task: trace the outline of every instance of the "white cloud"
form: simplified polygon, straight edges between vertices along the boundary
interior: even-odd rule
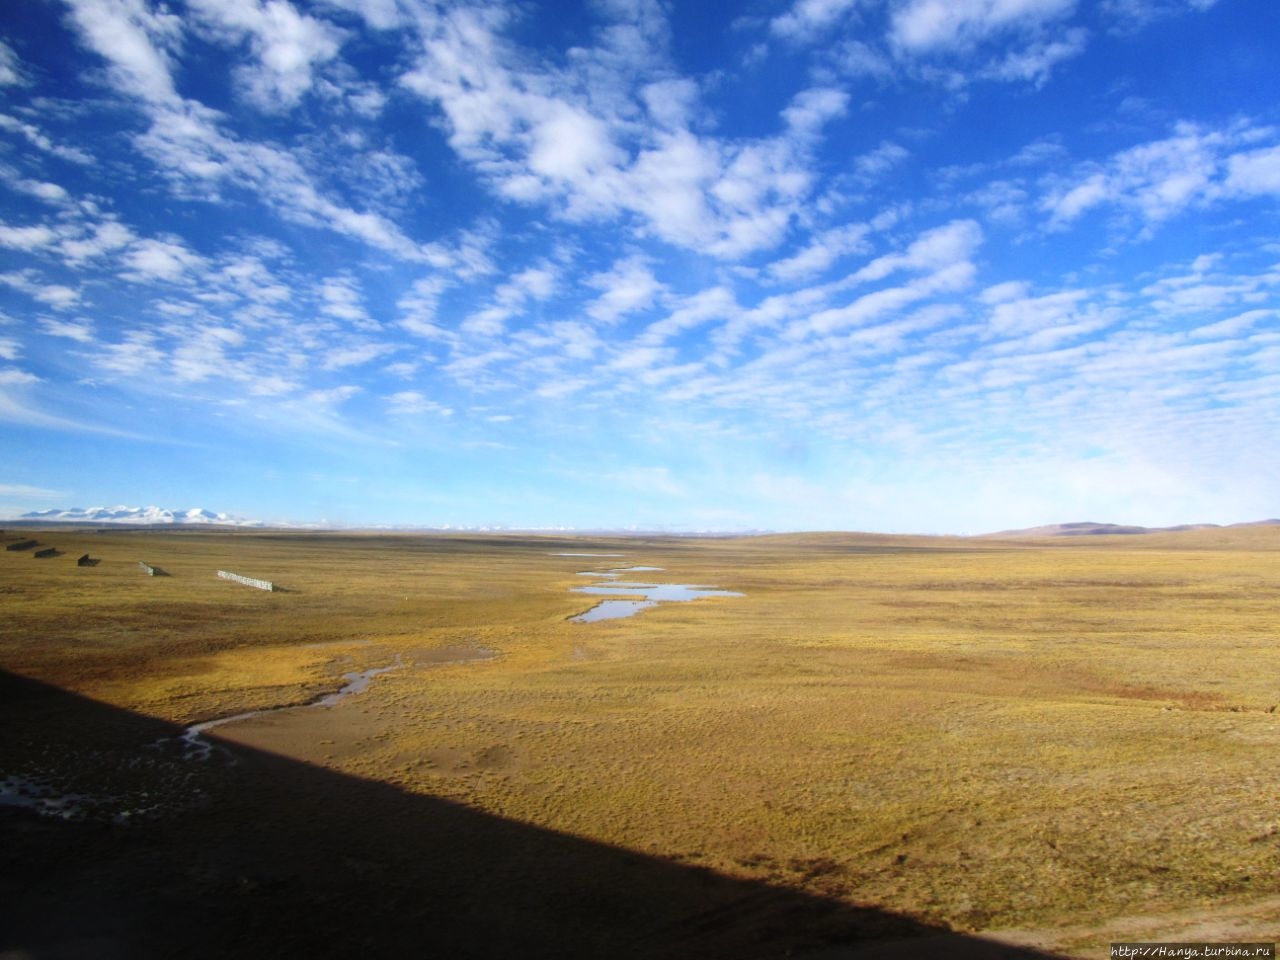
[[[558,281],[559,271],[555,266],[545,263],[527,268],[517,273],[508,281],[498,285],[493,294],[492,302],[470,313],[459,326],[459,331],[468,336],[489,339],[497,339],[505,332],[507,323],[523,315],[526,303],[531,300],[544,302],[555,292]]]
[[[252,397],[271,397],[284,396],[296,392],[300,386],[298,382],[280,375],[264,375],[254,378],[249,385],[249,392]]]
[[[368,24],[376,30],[390,30],[402,25],[403,16],[396,0],[328,0],[330,5],[353,12],[363,17]]]
[[[544,355],[554,359],[567,358],[571,360],[590,360],[604,347],[604,342],[595,326],[578,321],[555,321],[533,329],[521,331],[513,336],[515,341],[533,351],[541,351]]]
[[[550,400],[558,400],[572,395],[581,391],[590,385],[592,381],[582,377],[571,379],[556,379],[540,386],[534,391],[537,397]]]
[[[1148,230],[1196,205],[1214,204],[1231,197],[1280,191],[1280,147],[1273,146],[1232,153],[1234,147],[1255,143],[1260,137],[1274,138],[1274,132],[1241,123],[1215,130],[1187,123],[1178,124],[1172,136],[1120,151],[1104,163],[1085,164],[1068,177],[1056,177],[1039,207],[1050,215],[1049,227],[1058,228],[1068,225],[1095,207],[1112,206],[1137,217]]]
[[[0,113],[0,130],[21,135],[34,147],[49,154],[80,165],[88,165],[94,163],[94,157],[80,149],[59,144],[55,142],[34,125]]]
[[[1125,314],[1121,310],[1092,302],[1088,291],[1065,290],[1037,297],[1026,297],[997,304],[988,315],[989,334],[1000,341],[989,348],[990,355],[1044,355],[1049,351],[1060,350],[1063,345],[1098,333],[1118,323]]]
[[[28,372],[15,368],[0,369],[0,386],[24,386],[41,382],[41,378]]]
[[[627,373],[634,373],[657,365],[670,359],[673,352],[663,347],[653,346],[629,346],[618,350],[608,365],[610,369]]]
[[[862,40],[847,40],[831,48],[831,56],[836,67],[842,76],[857,78],[869,77],[883,80],[893,76],[895,69],[894,62],[888,53],[877,46]]]
[[[648,309],[666,288],[659,282],[643,258],[635,256],[616,262],[611,270],[593,275],[586,280],[586,284],[604,292],[586,308],[587,314],[597,321],[608,324],[613,324],[626,315]]]
[[[814,235],[810,243],[791,257],[773,262],[767,268],[767,272],[778,281],[794,281],[821,273],[843,256],[865,252],[868,248],[867,238],[871,231],[869,226],[856,223],[830,229]]]
[[[11,272],[0,274],[0,283],[26,294],[39,302],[58,310],[69,309],[77,305],[80,300],[80,292],[61,284],[44,284],[36,281],[32,272]]]
[[[899,270],[936,270],[967,260],[982,242],[983,234],[980,226],[972,220],[957,220],[946,225],[925,231],[902,253],[885,255],[876,259],[852,275],[851,280],[856,283],[880,280]]]
[[[227,349],[241,346],[244,338],[238,331],[216,326],[208,326],[189,330],[181,331],[167,358],[169,374],[177,381],[183,383],[194,383],[225,376],[237,377],[239,373],[234,362],[227,354]]]
[[[505,323],[511,317],[513,312],[510,308],[498,306],[490,306],[467,316],[460,326],[460,330],[469,336],[490,339],[498,338],[505,330]]]
[[[73,266],[82,261],[103,256],[128,245],[136,239],[134,234],[130,229],[115,221],[105,221],[86,226],[86,230],[78,236],[64,238],[59,245],[59,251]]]
[[[681,299],[668,316],[649,325],[637,340],[637,344],[653,346],[659,345],[687,331],[717,319],[725,319],[739,316],[742,311],[732,290],[722,285],[703,290],[698,293]]]
[[[524,269],[515,274],[510,281],[499,286],[495,294],[498,302],[512,305],[519,304],[529,298],[536,300],[547,300],[555,291],[558,283],[559,271],[552,265],[544,264]]]
[[[1103,0],[1100,6],[1103,13],[1113,20],[1115,28],[1122,32],[1136,31],[1155,21],[1179,15],[1190,11],[1203,12],[1213,7],[1218,0]]]
[[[1259,309],[1245,312],[1223,320],[1201,326],[1188,332],[1191,338],[1215,340],[1223,338],[1235,338],[1250,331],[1263,322],[1280,317],[1280,310],[1272,309]]]
[[[46,500],[60,500],[67,496],[65,491],[22,484],[12,484],[0,484],[0,496],[15,498]]]
[[[154,8],[141,0],[68,0],[72,19],[90,45],[107,57],[114,82],[121,90],[143,98],[154,104],[176,105],[179,100],[171,76],[172,49],[180,43],[182,32],[181,18],[163,8]]]
[[[440,298],[449,285],[442,275],[432,275],[414,281],[410,289],[397,300],[396,307],[399,312],[397,323],[401,328],[414,335],[431,339],[448,339],[450,335],[436,322]]]
[[[848,93],[840,89],[829,87],[815,87],[800,91],[782,113],[782,117],[793,132],[804,137],[811,137],[817,134],[826,123],[845,114],[849,101]]]
[[[255,190],[262,202],[288,221],[335,231],[411,261],[427,260],[433,252],[422,249],[389,220],[379,214],[356,210],[326,195],[294,154],[268,144],[243,142],[220,129],[221,114],[179,96],[172,81],[170,49],[181,39],[181,21],[175,15],[149,10],[138,0],[72,0],[73,18],[87,44],[110,64],[109,73],[121,95],[138,98],[151,124],[135,141],[151,157],[179,189],[190,182],[199,183],[201,199],[208,199],[209,186],[225,180]],[[273,0],[264,8],[238,0],[240,12],[251,6],[282,23],[293,23],[281,0]],[[302,62],[292,60],[291,46],[281,41],[280,66],[302,68]]]
[[[411,378],[420,370],[420,364],[412,361],[401,361],[385,365],[382,369],[387,373],[393,376],[406,380]]]
[[[37,301],[47,304],[55,309],[70,309],[80,302],[80,292],[76,290],[61,284],[41,285],[33,291],[32,295]]]
[[[805,321],[793,324],[788,330],[788,336],[795,340],[811,334],[826,335],[849,327],[865,325],[881,317],[901,310],[935,294],[962,289],[973,282],[974,265],[962,260],[946,264],[940,264],[934,272],[896,287],[890,287],[866,294],[844,306],[826,309],[815,313]]]
[[[1030,196],[1027,190],[1019,181],[994,180],[970,194],[964,199],[981,207],[987,220],[1006,227],[1019,227],[1024,223],[1029,211]]]
[[[806,42],[814,39],[860,4],[863,0],[797,0],[789,10],[770,21],[770,29],[773,34],[791,41]]]
[[[911,154],[900,145],[889,141],[883,141],[877,148],[856,158],[854,162],[854,170],[862,178],[869,181],[878,179],[895,166],[901,165]]]
[[[1203,256],[1195,259],[1186,269],[1170,274],[1143,288],[1139,294],[1149,299],[1152,307],[1163,315],[1182,315],[1205,316],[1221,310],[1247,307],[1268,301],[1280,284],[1280,274],[1274,271],[1258,275],[1237,276],[1225,271],[1221,256]]]
[[[1026,296],[1029,286],[1025,281],[1009,281],[993,285],[983,290],[979,296],[980,301],[989,304],[999,304],[1022,298]]]
[[[501,19],[489,10],[455,10],[424,25],[424,52],[416,67],[401,78],[405,87],[441,108],[450,145],[485,178],[499,195],[523,203],[550,203],[559,215],[578,222],[634,214],[640,233],[727,259],[777,243],[812,182],[807,152],[824,123],[846,110],[847,93],[826,87],[802,91],[782,113],[785,130],[775,137],[733,141],[699,137],[689,129],[695,86],[668,74],[664,28],[628,32],[624,52],[620,52],[616,31],[603,30],[599,46],[579,49],[569,68],[540,67],[500,37]],[[649,129],[633,122],[640,110],[657,112],[662,123]],[[599,68],[620,59],[620,69],[609,72]],[[667,73],[655,88],[652,73]]]
[[[45,225],[21,226],[12,226],[5,224],[0,224],[0,246],[30,252],[51,246],[57,239],[57,233]]]
[[[982,72],[983,77],[1004,81],[1029,81],[1039,88],[1047,82],[1054,67],[1064,61],[1081,55],[1086,48],[1088,32],[1082,28],[1074,28],[1066,31],[1060,39],[1035,41],[1025,48],[1011,51],[1001,59],[990,64]]]
[[[249,100],[263,110],[277,110],[295,105],[312,86],[314,67],[334,58],[339,50],[342,33],[330,24],[299,13],[296,8],[285,0],[188,0],[188,6],[233,42],[246,37],[258,62],[253,66],[241,66],[239,78]]]
[[[294,298],[296,293],[289,285],[280,281],[259,257],[250,255],[240,255],[220,258],[216,271],[210,271],[206,276],[206,282],[217,284],[228,292],[261,304],[282,304]],[[330,304],[326,295],[329,287],[322,283],[320,291],[321,299],[326,301],[321,311]]]
[[[897,47],[914,52],[930,52],[955,49],[967,49],[995,34],[1012,29],[1033,28],[1068,15],[1074,11],[1077,0],[909,0],[892,11],[890,38]]]
[[[1042,202],[1041,208],[1051,214],[1051,222],[1056,225],[1072,221],[1094,206],[1111,201],[1117,197],[1119,192],[1118,187],[1103,172],[1094,172],[1064,188],[1057,190]]]
[[[254,190],[259,200],[287,221],[334,231],[410,261],[427,261],[445,251],[428,251],[409,239],[397,225],[378,213],[356,210],[327,196],[293,154],[263,143],[245,143],[219,131],[212,116],[200,106],[189,104],[178,110],[160,110],[153,112],[151,128],[136,142],[159,163],[180,191],[192,182],[206,193],[210,186],[224,181]]]
[[[1085,291],[1068,290],[1039,297],[1022,296],[1015,299],[1005,299],[995,304],[989,316],[989,323],[993,331],[1001,335],[1018,334],[1038,331],[1046,327],[1062,324],[1074,316],[1080,305],[1089,296]]]
[[[675,130],[687,127],[697,111],[698,85],[688,78],[668,78],[647,84],[640,91],[640,96],[652,120],[664,129]]]
[[[82,343],[88,344],[94,341],[93,325],[86,320],[72,321],[61,321],[51,318],[40,318],[40,329],[48,335],[70,339]]]
[[[583,181],[606,174],[624,158],[613,142],[608,125],[581,108],[553,100],[540,104],[528,135],[528,167],[536,175],[550,181],[572,184],[575,190],[570,202],[590,195],[591,191]],[[583,202],[584,207],[594,207],[595,203]]]
[[[1243,194],[1280,194],[1280,146],[1270,147],[1232,155],[1227,159],[1227,174],[1225,184],[1228,191]]]
[[[205,259],[191,251],[177,238],[170,237],[162,240],[154,239],[143,239],[134,243],[121,259],[128,270],[121,274],[125,279],[143,283],[159,280],[174,282],[181,280],[189,274],[203,271],[206,265]]]
[[[444,405],[430,399],[420,391],[399,391],[384,398],[387,402],[388,412],[393,415],[400,416],[411,416],[431,413],[443,417],[452,416],[453,410]]]
[[[22,68],[20,60],[15,52],[7,43],[0,41],[0,86],[16,86],[25,85],[28,80]]]
[[[362,304],[357,281],[350,277],[331,277],[325,279],[319,288],[322,301],[321,311],[330,316],[362,325],[373,322]]]
[[[1055,136],[1050,136],[1037,139],[1027,144],[1008,160],[1008,165],[1016,167],[1028,167],[1041,166],[1061,161],[1066,155],[1066,151],[1059,137]]]
[[[118,342],[102,344],[92,358],[95,363],[106,371],[128,377],[136,377],[159,370],[165,362],[166,356],[155,344],[157,339],[153,333],[134,331],[125,334],[124,339]]]
[[[64,188],[57,184],[42,180],[35,180],[23,177],[13,168],[5,166],[0,166],[0,176],[8,186],[15,190],[38,199],[53,206],[64,207],[68,205],[70,196]]]
[[[885,42],[895,58],[897,67],[919,80],[959,92],[976,79],[1045,85],[1056,66],[1083,53],[1089,37],[1087,29],[1062,25],[1075,11],[1078,0],[904,0],[891,6]],[[884,76],[895,70],[884,54],[861,41],[854,41],[842,59],[850,72]]]
[[[330,371],[363,365],[394,352],[396,348],[392,345],[380,343],[362,343],[332,349],[327,352],[322,363],[322,368]]]
[[[308,392],[304,398],[307,405],[318,410],[328,411],[345,403],[362,392],[361,388],[355,385],[341,385],[336,387]]]

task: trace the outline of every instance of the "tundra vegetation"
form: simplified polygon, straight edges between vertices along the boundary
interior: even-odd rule
[[[200,530],[42,531],[66,556],[45,563],[2,551],[0,667],[94,702],[181,726],[245,711],[306,703],[340,687],[342,673],[399,665],[333,709],[282,711],[218,728],[218,739],[483,813],[710,872],[1079,956],[1104,956],[1110,939],[1275,939],[1280,929],[1280,678],[1280,526],[1105,537],[970,539],[824,534],[732,538],[472,536]],[[741,591],[745,596],[660,605],[628,619],[571,623],[597,599],[571,592],[586,571],[633,565],[662,567],[644,577]],[[49,719],[7,739],[0,770],[92,790],[93,764],[53,745],[78,737],[74,717]],[[280,592],[264,593],[216,578],[218,568],[273,580]],[[141,555],[169,575],[151,579],[138,570]],[[86,552],[101,561],[87,569],[73,561]]]

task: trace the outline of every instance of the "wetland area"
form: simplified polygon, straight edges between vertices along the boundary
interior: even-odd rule
[[[825,534],[730,538],[431,535],[202,530],[21,530],[60,555],[0,552],[0,957],[324,956],[593,957],[1105,957],[1110,941],[1275,940],[1280,933],[1280,711],[1280,527],[1241,528],[1121,537],[977,539]],[[271,594],[216,578],[217,569],[249,570],[285,588]],[[168,574],[146,577],[140,556]]]

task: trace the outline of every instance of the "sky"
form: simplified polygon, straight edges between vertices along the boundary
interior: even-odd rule
[[[816,529],[961,534],[1080,520],[1154,525],[1255,521],[1280,515],[1280,17],[1274,0],[592,0],[585,2],[406,0],[29,0],[0,6],[0,514],[117,504],[210,509],[272,523],[717,531]]]

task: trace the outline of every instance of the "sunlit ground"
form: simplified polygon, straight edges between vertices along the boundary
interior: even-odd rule
[[[128,710],[184,725],[239,712],[306,703],[342,687],[344,673],[396,665],[334,707],[277,711],[218,728],[215,736],[518,821],[739,877],[1066,951],[1102,957],[1110,939],[1187,939],[1187,931],[1273,941],[1280,912],[1280,763],[1280,528],[1028,541],[817,535],[734,539],[470,537],[200,532],[38,532],[61,556],[0,552],[4,620],[0,667]],[[632,565],[662,567],[644,578],[722,588],[744,594],[660,605],[623,620],[571,622],[600,598],[572,592],[585,571]],[[10,767],[55,782],[73,776],[30,735],[13,748]],[[271,594],[216,578],[218,568],[272,581],[284,589]],[[607,558],[558,556],[566,552],[624,554]],[[141,559],[168,575],[147,577]],[[101,563],[76,567],[85,552]]]

